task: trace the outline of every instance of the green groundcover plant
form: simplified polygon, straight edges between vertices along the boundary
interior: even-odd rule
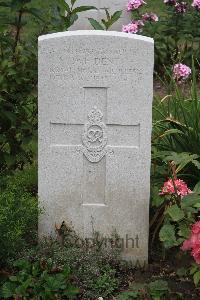
[[[17,256],[17,254],[28,243],[34,242],[36,235],[38,215],[38,205],[36,195],[37,183],[36,168],[32,167],[24,170],[25,171],[18,171],[15,176],[11,176],[6,179],[1,187],[0,198],[0,266],[6,265],[8,259]]]
[[[71,300],[75,299],[79,291],[72,282],[72,279],[70,270],[67,266],[62,270],[55,267],[50,259],[46,261],[45,260],[32,263],[26,260],[22,260],[15,261],[14,266],[18,271],[14,275],[10,276],[8,281],[4,284],[1,290],[1,299],[20,299],[18,300],[32,299],[36,300],[42,299],[46,300],[65,299]]]
[[[23,257],[27,257],[28,260],[32,259],[36,260],[51,259],[56,266],[62,269],[66,266],[69,266],[73,274],[76,279],[76,283],[79,288],[79,298],[83,300],[91,300],[98,299],[98,297],[102,297],[105,299],[109,299],[118,288],[122,280],[119,271],[121,267],[120,256],[120,250],[114,247],[113,248],[107,247],[102,247],[100,234],[94,233],[93,238],[93,242],[90,244],[86,244],[77,235],[70,227],[63,223],[62,226],[62,234],[58,225],[57,226],[56,231],[58,235],[58,241],[52,239],[43,241],[38,247],[30,249],[21,254]]]

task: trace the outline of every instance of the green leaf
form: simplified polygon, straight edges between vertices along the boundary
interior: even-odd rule
[[[108,20],[110,20],[111,19],[108,9],[105,8],[106,15]]]
[[[65,11],[65,9],[68,13],[72,12],[70,10],[70,8],[67,2],[64,1],[66,0],[56,0],[58,1],[58,5],[60,6],[63,11]]]
[[[200,193],[200,180],[195,186],[193,190],[193,192],[198,193]]]
[[[72,26],[75,22],[76,21],[78,20],[78,15],[73,13],[70,18],[70,26]]]
[[[164,225],[161,229],[159,233],[159,237],[161,242],[163,242],[165,247],[168,248],[175,246],[177,242],[176,243],[175,231],[175,227],[173,225],[169,224],[165,225]]]
[[[193,278],[195,286],[197,286],[200,281],[200,271],[196,272],[193,276]]]
[[[196,272],[198,271],[199,267],[199,265],[195,264],[194,263],[190,269],[190,275],[192,275]]]
[[[27,260],[23,259],[17,259],[19,260],[15,261],[13,265],[21,270],[25,269],[26,270],[30,270],[31,265],[30,264]]]
[[[184,167],[190,163],[196,164],[197,161],[197,163],[199,162],[195,159],[199,158],[199,155],[195,154],[187,153],[189,152],[184,152],[180,153],[172,152],[171,155],[167,156],[166,155],[165,161],[174,161],[177,166],[178,164],[177,170],[176,168],[176,173],[179,173]]]
[[[3,285],[2,290],[2,294],[5,299],[10,298],[15,294],[15,287],[16,287],[15,283],[11,282],[7,282]]]
[[[187,210],[192,207],[195,206],[195,205],[200,203],[200,194],[196,193],[193,193],[189,194],[183,197],[182,201],[181,202],[181,206],[182,208]]]
[[[165,201],[165,197],[159,195],[155,195],[154,197],[153,195],[152,201],[152,205],[156,207],[157,207],[161,206],[164,202]]]
[[[190,227],[187,223],[181,222],[179,224],[179,228],[178,235],[185,238],[186,239],[189,237],[190,233]]]
[[[71,5],[73,6],[77,0],[71,0]]]
[[[41,14],[39,9],[33,8],[24,8],[23,11],[25,13],[33,15],[33,16],[42,21],[44,21]]]
[[[177,222],[178,221],[182,220],[184,217],[185,216],[183,211],[179,208],[177,204],[176,204],[172,206],[167,209],[166,213],[169,214],[173,221]]]
[[[158,138],[162,138],[169,135],[174,134],[178,134],[176,133],[183,134],[182,131],[181,131],[177,129],[169,129],[167,130],[163,133],[161,135],[160,134]]]
[[[112,24],[118,21],[118,20],[121,16],[122,15],[122,11],[117,11],[112,15],[111,20],[112,20],[111,24]]]
[[[91,10],[94,9],[92,10],[97,10],[97,8],[93,6],[79,6],[81,7],[77,7],[71,12],[74,13],[78,13]]]
[[[150,295],[155,298],[153,298],[154,299],[162,299],[161,297],[166,295],[166,294],[169,290],[168,284],[167,281],[161,280],[157,280],[155,281],[150,283],[149,285]],[[158,298],[155,297],[160,297]]]
[[[16,276],[10,276],[9,279],[11,282],[16,282],[18,280]]]
[[[165,201],[165,197],[164,197],[160,195],[159,194],[160,190],[160,186],[158,187],[159,186],[154,186],[151,192],[152,194],[152,205],[156,207],[158,207]]]
[[[65,295],[68,299],[72,300],[75,299],[73,300],[77,299],[77,294],[79,294],[80,290],[74,286],[70,285],[69,284],[63,293],[63,295]]]
[[[95,30],[104,30],[104,27],[98,22],[94,19],[92,18],[88,18],[89,21],[92,26]]]
[[[186,267],[182,267],[178,269],[177,269],[176,273],[180,278],[183,277],[187,276],[188,274],[188,269]]]
[[[199,171],[200,169],[200,162],[196,160],[193,160],[192,162],[198,169]]]

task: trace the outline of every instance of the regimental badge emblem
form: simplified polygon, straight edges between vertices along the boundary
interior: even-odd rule
[[[91,162],[97,163],[98,162],[104,157],[106,153],[107,137],[106,130],[106,126],[103,121],[103,114],[97,107],[93,107],[95,108],[89,112],[88,117],[88,121],[85,125],[84,127],[84,131],[82,135],[83,151],[83,152],[87,159]]]

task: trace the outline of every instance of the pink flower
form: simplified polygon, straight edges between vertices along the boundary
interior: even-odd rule
[[[197,8],[195,9],[200,9],[200,0],[193,0],[192,7]]]
[[[180,82],[187,79],[190,75],[191,73],[191,69],[186,65],[180,63],[175,65],[174,64],[173,71],[173,75],[174,79],[175,79]]]
[[[178,13],[185,13],[187,10],[187,3],[185,2],[179,2],[181,3],[176,3],[175,7],[175,11]]]
[[[191,253],[194,258],[195,262],[198,264],[200,264],[200,240],[198,243],[194,244],[193,248]]]
[[[188,240],[186,240],[184,241],[182,247],[181,245],[181,250],[184,251],[191,250],[192,248],[192,244],[190,239]]]
[[[192,233],[195,234],[199,234],[199,241],[200,239],[200,221],[196,222],[194,225],[193,223],[192,229]]]
[[[129,0],[128,4],[127,5],[127,10],[130,11],[136,10],[144,4],[145,4],[147,3],[142,0]]]
[[[134,34],[138,32],[139,30],[140,32],[141,27],[145,25],[144,24],[142,20],[136,20],[138,21],[133,21],[130,23],[126,25],[123,25],[122,30],[124,32],[128,33],[132,33]]]
[[[134,33],[134,34],[138,32],[139,30],[138,25],[135,23],[130,23],[126,25],[123,25],[122,30],[123,32],[130,33]]]
[[[191,233],[191,234],[189,239],[184,241],[183,244],[181,248],[181,250],[185,251],[190,250],[193,248],[196,243],[200,242],[200,233],[194,234],[196,233]]]
[[[143,21],[144,20],[139,20],[135,21],[137,24],[140,30],[144,25],[145,25]]]
[[[176,0],[164,0],[164,2],[166,5],[175,6],[176,4]]]
[[[182,246],[181,245],[181,250],[184,251],[191,250],[191,254],[194,258],[197,264],[200,264],[200,221],[199,221],[192,225],[192,227],[191,234],[189,239],[185,241],[184,242]]]
[[[158,20],[158,16],[156,14],[152,13],[146,13],[142,15],[142,20],[144,21],[148,21],[157,22]]]
[[[172,179],[170,179],[166,182],[165,182],[161,192],[160,195],[165,195],[176,194],[177,191],[177,194],[182,197],[190,193],[192,193],[192,191],[188,188],[186,183],[182,180],[178,179],[174,180],[174,183]],[[176,190],[175,192],[174,184],[176,188]]]

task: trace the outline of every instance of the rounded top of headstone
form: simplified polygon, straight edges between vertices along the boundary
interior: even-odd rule
[[[152,38],[140,35],[128,33],[119,32],[115,31],[107,31],[95,30],[97,31],[91,30],[80,30],[76,31],[68,31],[55,33],[43,35],[38,38],[39,41],[43,41],[44,40],[60,38],[64,37],[81,36],[105,36],[118,37],[144,41],[145,42],[154,43],[154,41]]]

